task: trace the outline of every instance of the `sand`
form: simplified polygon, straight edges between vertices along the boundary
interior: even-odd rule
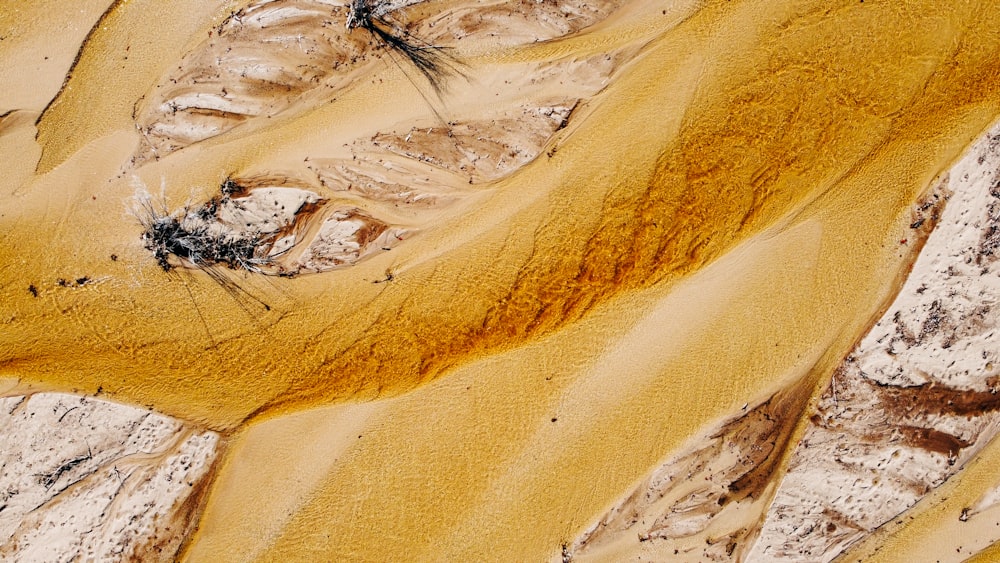
[[[0,555],[5,561],[108,560],[170,561],[193,528],[220,449],[219,436],[145,410],[98,399],[51,393],[8,396],[5,392],[0,401],[0,430],[5,445],[0,463]]]
[[[997,313],[993,311],[998,281],[994,269],[998,210],[997,174],[1000,169],[1000,127],[994,126],[950,170],[914,216],[913,226],[941,217],[895,301],[834,374],[788,466],[749,558],[797,561],[831,560],[850,545],[907,509],[962,468],[993,440],[999,428],[994,400]]]
[[[819,200],[814,209],[829,208],[838,193],[849,208],[863,202],[897,214],[986,122],[990,112],[985,94],[940,88],[930,61],[890,82],[895,89],[867,91],[864,103],[828,105],[828,95],[849,82],[839,71],[801,97],[801,80],[779,72],[771,85],[746,79],[760,74],[749,60],[725,55],[751,46],[761,61],[779,56],[785,43],[761,42],[736,7],[705,10],[647,46],[641,58],[611,68],[617,78],[575,113],[578,121],[557,132],[543,157],[441,212],[388,210],[385,217],[422,230],[415,241],[357,264],[350,275],[301,277],[278,282],[234,273],[228,275],[270,308],[235,300],[206,275],[174,276],[157,270],[126,211],[139,183],[155,195],[165,186],[164,206],[171,210],[212,197],[226,176],[282,175],[314,179],[305,158],[351,158],[343,145],[411,120],[434,120],[433,113],[395,66],[371,65],[378,78],[330,94],[338,101],[255,121],[131,171],[128,164],[139,142],[130,106],[86,98],[86,89],[121,80],[121,97],[138,100],[171,70],[150,52],[195,50],[209,35],[189,33],[181,20],[177,32],[156,35],[158,42],[175,41],[173,46],[131,44],[125,68],[112,72],[83,57],[69,89],[39,122],[40,172],[53,167],[78,145],[86,147],[54,169],[18,188],[21,195],[6,208],[4,222],[24,234],[6,263],[19,263],[16,282],[5,284],[6,316],[15,318],[4,368],[20,376],[93,393],[99,386],[113,396],[221,428],[232,428],[255,412],[296,409],[355,396],[402,392],[439,375],[446,369],[551,332],[620,293],[670,283],[730,250],[736,243]],[[473,57],[475,85],[494,87],[494,100],[524,101],[527,70],[547,60],[573,60],[572,49],[615,51],[644,45],[651,36],[614,32],[645,20],[635,14],[598,29],[591,43],[581,36],[522,49],[519,62],[509,49],[504,64]],[[813,37],[806,16],[799,31],[786,36],[802,44],[801,51],[842,66],[861,55],[853,43],[828,53],[824,37]],[[482,89],[469,89],[446,98],[456,117],[481,106]],[[76,261],[68,267],[43,249],[55,235],[87,231],[87,239],[59,238]],[[877,15],[924,38],[903,16],[860,6],[842,12],[849,19]],[[159,12],[133,3],[120,6],[112,17],[154,23]],[[904,43],[936,57],[949,56],[949,42],[936,35],[932,43]],[[110,24],[91,48],[98,50],[129,42]],[[976,81],[977,63],[951,68],[951,82]],[[769,117],[786,104],[802,116],[795,126]],[[85,277],[105,282],[67,291],[57,281]],[[213,28],[226,12],[204,6],[201,26]],[[905,53],[883,53],[874,63],[910,60]],[[875,211],[853,230],[860,236],[880,217]],[[372,117],[358,109],[374,103],[389,109]],[[744,101],[764,94],[773,98],[765,107]],[[989,52],[968,50],[954,56],[991,58]],[[900,103],[925,119],[901,118]],[[535,85],[546,96],[560,85],[556,82]],[[879,251],[859,240],[853,253]],[[394,271],[394,285],[373,284]],[[777,4],[774,17],[796,18]],[[164,371],[176,374],[169,385],[161,384]],[[664,31],[679,23],[667,13]],[[41,299],[27,292],[29,284],[41,289]],[[945,121],[949,135],[936,137]]]
[[[68,9],[60,1],[42,0],[29,3],[6,3],[0,17],[0,29],[4,29],[0,46],[3,55],[0,61],[0,75],[9,77],[0,96],[0,113],[14,110],[38,113],[44,110],[62,87],[84,40],[103,13],[112,4],[112,0],[87,0],[76,2]]]
[[[794,383],[814,400],[831,372],[892,301],[915,255],[912,206],[998,115],[996,16],[980,4],[749,1],[649,3],[566,4],[569,19],[542,12],[508,35],[496,31],[512,24],[497,7],[450,1],[410,6],[413,26],[433,24],[463,65],[439,97],[408,68],[361,40],[354,58],[309,49],[343,36],[347,13],[332,2],[297,0],[264,5],[293,7],[266,25],[240,25],[242,2],[116,3],[91,34],[65,87],[42,115],[26,102],[0,121],[0,151],[17,164],[0,203],[0,375],[57,391],[106,395],[232,435],[233,441],[184,556],[189,560],[389,559],[555,559],[665,461],[698,449],[698,440]],[[179,258],[164,268],[142,241],[143,224],[131,216],[137,192],[148,192],[169,215],[216,198],[227,178],[310,189],[336,209],[350,204],[414,236],[363,255],[358,230],[329,228],[330,248],[358,250],[353,266],[288,276],[217,267],[226,284]],[[229,48],[260,76],[211,63]],[[331,216],[315,214],[300,230],[305,245]],[[300,63],[324,68],[307,80],[279,68]],[[275,50],[252,54],[252,46],[266,39]]]

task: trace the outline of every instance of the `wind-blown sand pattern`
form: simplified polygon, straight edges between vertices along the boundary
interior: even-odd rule
[[[743,560],[919,557],[924,536],[942,561],[995,550],[994,405],[993,273],[995,156],[984,132],[1000,117],[1000,14],[985,2],[873,2],[809,0],[541,2],[401,1],[389,5],[317,0],[133,0],[78,3],[89,28],[52,32],[67,16],[44,0],[0,12],[0,138],[0,326],[0,376],[17,382],[16,395],[126,406],[91,408],[106,420],[153,412],[178,441],[148,446],[167,457],[136,470],[134,497],[152,502],[128,539],[186,561],[393,560]],[[97,449],[79,450],[91,430],[70,413],[39,474],[82,479],[36,515],[0,512],[22,549],[55,546],[64,558],[107,547],[134,505],[120,499],[93,513],[77,507],[108,502],[115,476],[97,467]],[[228,444],[215,469],[208,443],[190,445],[205,459],[190,497],[172,496],[175,450],[200,435]],[[15,418],[2,432],[25,437],[33,423]],[[813,482],[834,479],[844,496]],[[100,521],[72,520],[58,506]]]
[[[565,552],[574,560],[621,557],[628,552],[664,560],[828,561],[910,507],[958,471],[991,441],[997,432],[994,354],[996,276],[990,276],[997,230],[1000,164],[1000,127],[996,127],[979,140],[914,209],[909,244],[921,244],[929,229],[936,225],[895,302],[834,373],[815,410],[806,408],[806,400],[790,401],[797,387],[789,387],[697,441],[694,451],[666,462]],[[802,417],[810,421],[797,445],[788,442],[791,429]],[[991,506],[992,492],[961,514],[965,519]],[[786,470],[778,471],[784,450],[793,450]]]

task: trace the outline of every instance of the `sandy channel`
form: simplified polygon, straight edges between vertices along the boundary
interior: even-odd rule
[[[225,175],[304,170],[309,155],[349,156],[343,144],[411,118],[410,108],[426,106],[395,67],[380,67],[328,102],[226,132],[122,175],[140,140],[132,116],[135,105],[167,73],[171,54],[189,52],[227,15],[228,3],[154,7],[139,1],[123,3],[93,41],[52,112],[38,123],[39,174],[4,188],[3,220],[4,235],[2,373],[90,394],[101,388],[118,398],[230,431],[255,416],[239,433],[188,557],[386,559],[403,553],[415,558],[491,559],[503,545],[504,558],[534,560],[551,557],[626,489],[700,428],[797,376],[818,378],[838,360],[892,296],[908,260],[909,207],[921,192],[997,114],[995,14],[970,1],[945,8],[929,1],[897,6],[848,2],[743,2],[705,5],[688,17],[654,21],[661,8],[640,1],[604,27],[559,41],[493,51],[488,40],[468,48],[478,77],[512,78],[524,64],[635,46],[605,87],[535,161],[453,209],[428,219],[422,239],[360,264],[347,275],[246,283],[273,308],[249,315],[209,281],[166,275],[139,244],[139,228],[122,217],[136,182],[166,189],[171,207],[211,195]],[[4,121],[5,154],[38,155],[32,121]],[[484,112],[478,93],[456,94],[454,106],[472,114]],[[276,453],[295,437],[296,456]],[[100,283],[57,284],[86,277]],[[282,503],[265,502],[280,489]]]

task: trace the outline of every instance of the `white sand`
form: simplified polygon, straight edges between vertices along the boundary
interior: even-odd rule
[[[0,560],[21,562],[78,560],[127,561],[136,559],[170,561],[190,528],[220,446],[217,433],[200,431],[177,421],[146,410],[92,398],[52,393],[0,398],[0,470]]]
[[[850,545],[909,507],[954,474],[983,449],[1000,430],[1000,418],[993,395],[1000,389],[999,335],[1000,309],[995,308],[1000,290],[998,231],[1000,224],[1000,124],[977,141],[945,177],[945,193],[951,195],[942,216],[894,303],[837,371],[793,457],[748,560],[761,561],[830,561]]]

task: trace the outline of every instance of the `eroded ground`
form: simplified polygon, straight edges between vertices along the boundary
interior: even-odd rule
[[[39,393],[0,398],[0,428],[5,444],[0,461],[0,555],[5,560],[22,562],[68,560],[172,561],[180,546],[195,525],[219,450],[219,436],[142,409],[115,404],[103,400],[63,394]]]
[[[47,5],[1,21],[20,28],[0,34],[4,79],[51,52],[53,64],[0,101],[0,155],[13,165],[0,184],[0,374],[65,402],[96,395],[162,413],[169,428],[198,428],[177,443],[149,445],[157,461],[211,428],[233,440],[203,503],[136,486],[175,527],[143,526],[132,545],[157,545],[188,560],[506,560],[668,558],[832,558],[843,548],[874,551],[900,537],[881,524],[913,504],[913,522],[935,521],[926,505],[954,483],[987,483],[955,497],[966,523],[992,519],[989,478],[969,479],[993,432],[992,285],[995,210],[988,187],[963,200],[986,215],[942,216],[994,174],[989,147],[961,173],[951,166],[1000,113],[996,11],[978,2],[906,4],[769,0],[735,2],[523,2],[398,2],[364,14],[336,0],[130,2],[80,4],[97,26],[57,41],[38,31]],[[78,526],[56,509],[7,520],[21,539],[4,549],[124,550],[104,541],[130,502],[116,500],[101,521]],[[87,428],[81,417],[40,473],[80,484],[54,505],[96,502],[116,483],[94,449],[79,449]],[[966,247],[940,252],[930,270],[912,262],[926,235],[938,223]],[[809,484],[818,476],[868,488],[839,498]],[[149,462],[134,483],[155,483],[167,466]],[[911,266],[931,276],[914,288],[902,284]],[[38,536],[59,528],[60,545]]]

